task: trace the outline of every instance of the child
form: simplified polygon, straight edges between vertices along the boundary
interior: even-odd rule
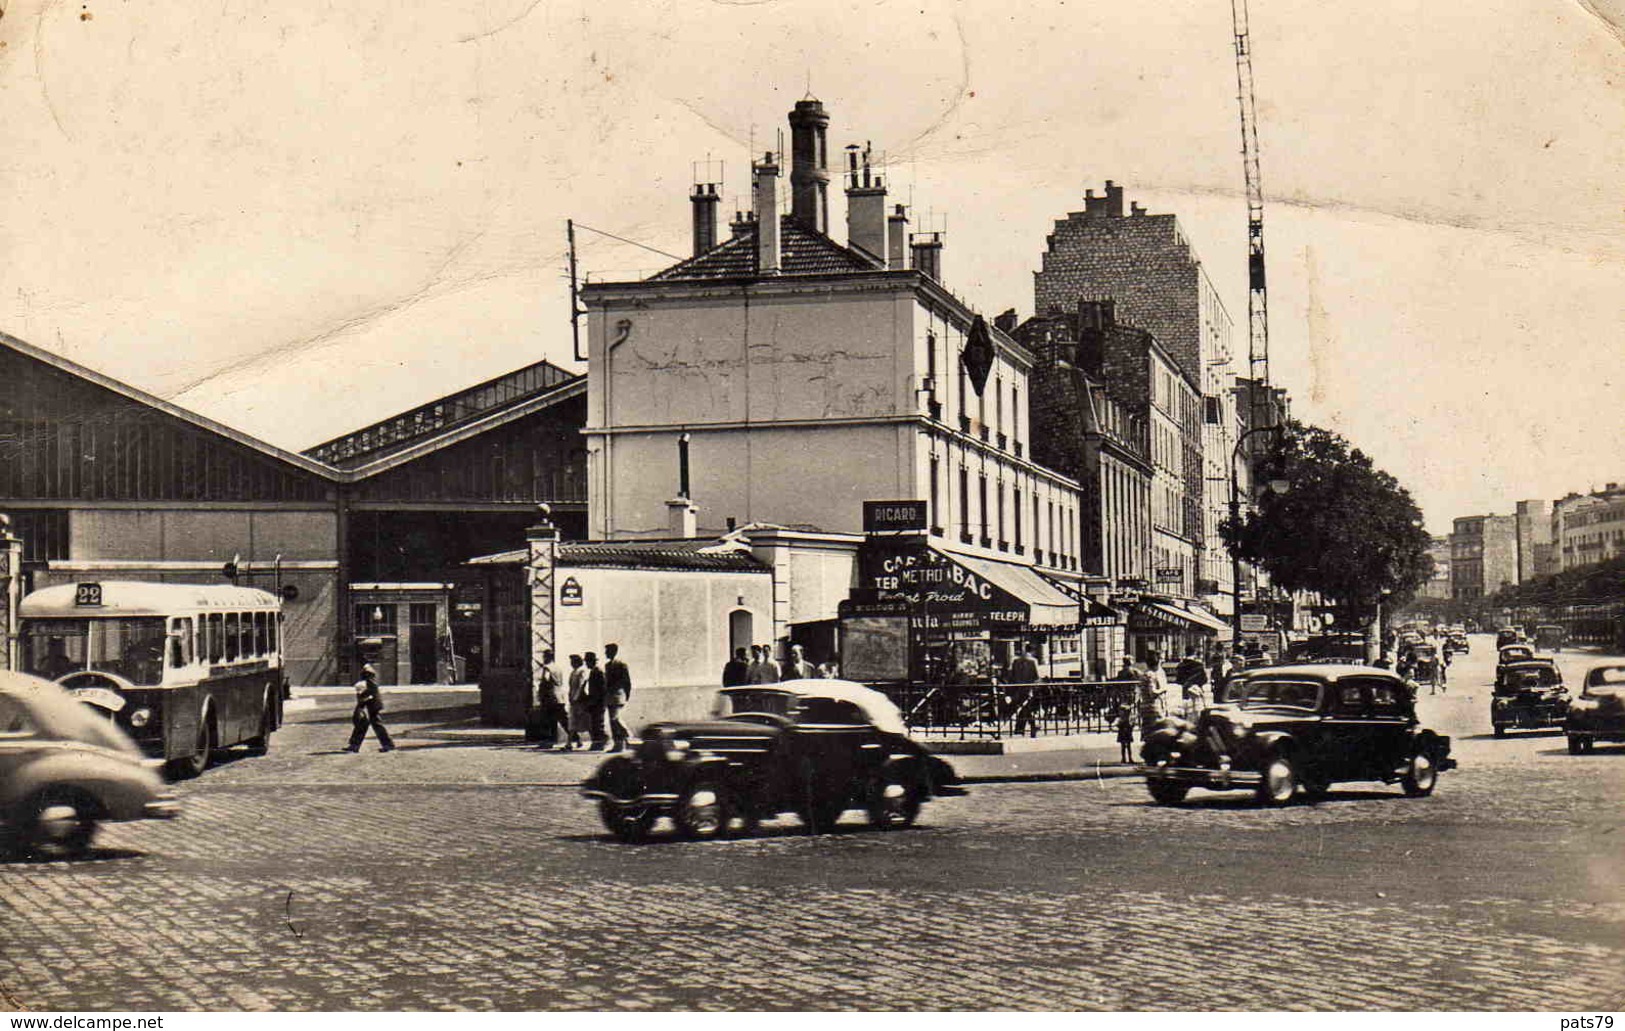
[[[1116,720],[1117,738],[1120,747],[1121,763],[1132,763],[1133,725],[1129,709],[1125,707],[1118,707]]]

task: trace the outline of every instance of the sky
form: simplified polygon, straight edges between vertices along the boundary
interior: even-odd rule
[[[699,161],[723,176],[724,214],[748,204],[750,155],[774,147],[792,103],[811,92],[831,113],[830,148],[868,140],[883,159],[894,201],[912,204],[916,227],[946,228],[943,280],[977,310],[1032,312],[1032,280],[1052,225],[1111,178],[1154,213],[1175,212],[1246,341],[1246,221],[1229,2],[1209,0],[1140,4],[810,0],[446,0],[416,7],[385,0],[269,5],[239,1],[0,0],[0,329],[283,447],[299,449],[543,357],[573,370],[565,257],[565,219],[655,248],[654,252],[582,230],[580,267],[593,278],[627,278],[658,270],[689,250],[688,193]],[[1292,392],[1296,416],[1343,433],[1412,490],[1436,533],[1454,519],[1625,478],[1625,0],[1368,1],[1252,0],[1251,13],[1270,286],[1272,380]],[[832,197],[834,235],[844,239],[844,200]]]

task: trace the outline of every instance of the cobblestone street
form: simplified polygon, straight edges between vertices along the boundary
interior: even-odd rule
[[[544,756],[478,738],[458,742],[402,719],[401,752],[334,756],[332,713],[309,713],[279,734],[272,757],[234,761],[183,787],[188,810],[178,822],[108,827],[91,862],[0,866],[0,983],[19,1004],[34,1009],[555,1009],[762,1008],[1451,1009],[1620,1009],[1625,994],[1625,911],[1619,843],[1625,748],[1572,758],[1555,735],[1489,739],[1484,661],[1456,669],[1450,695],[1424,699],[1424,719],[1456,735],[1461,764],[1429,799],[1405,799],[1396,787],[1352,785],[1320,805],[1261,810],[1243,795],[1197,793],[1181,808],[1154,807],[1139,779],[975,785],[969,798],[932,802],[916,830],[885,835],[860,828],[808,837],[789,818],[748,840],[622,846],[603,834],[587,801],[549,783],[566,764],[584,776],[592,758]],[[1587,658],[1565,656],[1572,684]]]

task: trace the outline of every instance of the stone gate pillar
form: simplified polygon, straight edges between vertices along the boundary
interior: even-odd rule
[[[540,522],[526,529],[528,554],[526,578],[529,589],[530,654],[527,702],[534,697],[544,663],[544,651],[555,649],[556,635],[555,612],[555,575],[559,536],[558,528],[550,521],[550,506],[540,505]]]
[[[18,632],[18,612],[21,596],[22,554],[22,541],[10,532],[10,516],[0,514],[0,670],[17,670],[20,666],[21,653]]]

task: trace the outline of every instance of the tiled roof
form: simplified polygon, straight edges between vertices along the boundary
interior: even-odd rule
[[[561,567],[582,568],[617,568],[765,572],[768,568],[747,551],[710,538],[685,539],[608,541],[564,541],[559,544],[558,563]],[[517,565],[526,562],[527,548],[470,559],[470,565]]]
[[[824,235],[806,227],[792,217],[780,216],[780,275],[810,275],[877,271],[877,266],[855,252],[836,243]],[[724,242],[703,254],[686,260],[651,276],[650,280],[663,281],[747,278],[757,274],[756,232],[754,226],[745,232]]]

